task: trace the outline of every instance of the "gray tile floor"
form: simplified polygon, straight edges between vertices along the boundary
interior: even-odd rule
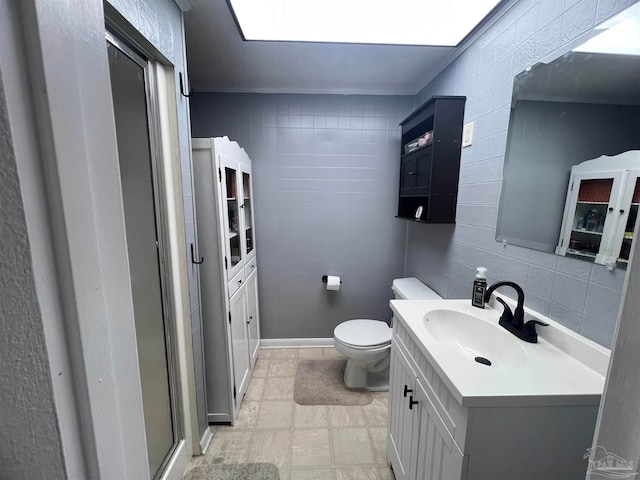
[[[341,358],[340,354],[333,348],[309,348],[305,349],[262,349],[235,426],[214,426],[214,435],[207,453],[203,456],[193,458],[189,467],[210,463],[270,462],[278,466],[281,480],[394,480],[393,474],[388,467],[385,451],[388,393],[375,393],[373,403],[363,406],[300,406],[293,402],[294,379],[298,360],[310,358]]]

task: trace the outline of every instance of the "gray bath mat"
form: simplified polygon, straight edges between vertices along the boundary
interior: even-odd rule
[[[346,364],[346,360],[340,359],[333,359],[329,360],[303,360],[297,363],[294,391],[294,401],[300,405],[341,405],[345,406],[364,405],[372,403],[372,396],[366,389],[351,389],[345,386],[343,377]]]
[[[195,467],[184,477],[184,480],[280,480],[278,468],[274,465],[269,463],[244,463],[242,464],[211,464]]]

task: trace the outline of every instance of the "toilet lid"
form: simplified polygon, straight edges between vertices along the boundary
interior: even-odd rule
[[[334,337],[342,343],[359,347],[372,347],[387,344],[391,342],[392,330],[385,322],[381,321],[365,319],[356,319],[344,322],[338,325],[334,331]]]

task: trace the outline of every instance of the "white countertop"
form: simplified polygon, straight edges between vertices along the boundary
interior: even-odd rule
[[[505,366],[488,366],[480,364],[448,346],[444,345],[429,332],[422,320],[430,310],[451,309],[479,317],[478,321],[486,321],[497,325],[503,307],[496,309],[488,306],[484,309],[473,307],[470,300],[391,300],[390,305],[396,319],[406,328],[428,360],[462,406],[469,407],[501,407],[565,405],[598,405],[603,394],[609,350],[596,344],[541,315],[526,309],[525,322],[534,317],[551,324],[547,327],[538,327],[538,343],[530,343],[517,339],[526,353],[525,365]]]

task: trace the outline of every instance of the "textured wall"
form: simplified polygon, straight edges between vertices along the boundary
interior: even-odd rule
[[[43,319],[39,308],[32,268],[30,247],[9,121],[0,68],[0,349],[0,479],[7,479],[53,479],[66,478],[57,414],[53,399],[53,392],[43,330]],[[0,6],[0,12],[4,12],[4,6]]]
[[[193,137],[228,136],[244,147],[252,159],[254,183],[257,249],[262,338],[332,337],[334,327],[344,320],[361,317],[388,320],[391,280],[402,275],[405,243],[405,222],[396,218],[398,182],[399,121],[413,109],[413,97],[309,95],[210,94],[198,93],[192,100]],[[320,280],[323,274],[341,274],[343,282],[340,293],[327,292]]]
[[[177,101],[180,151],[187,249],[187,259],[191,313],[191,324],[196,386],[196,396],[198,415],[198,426],[201,436],[207,427],[205,407],[204,372],[204,360],[202,352],[201,321],[199,290],[199,277],[197,267],[191,261],[189,243],[195,243],[195,225],[193,201],[193,188],[191,174],[192,169],[191,158],[189,114],[188,99],[178,94]],[[179,72],[185,79],[186,63],[181,11],[173,0],[107,0],[118,11],[164,55],[172,62],[175,68],[176,85],[179,85]]]
[[[526,289],[526,304],[605,346],[610,346],[618,313],[625,271],[619,269],[609,272],[604,267],[573,259],[511,246],[504,247],[494,240],[507,135],[513,77],[528,65],[544,57],[618,11],[636,1],[630,0],[520,0],[513,8],[474,43],[418,95],[418,103],[436,94],[467,95],[465,122],[475,121],[474,145],[463,150],[456,227],[446,226],[411,225],[409,230],[406,273],[417,277],[433,286],[440,294],[448,298],[468,298],[476,267],[481,265],[489,267],[489,281],[508,279],[516,281]]]

